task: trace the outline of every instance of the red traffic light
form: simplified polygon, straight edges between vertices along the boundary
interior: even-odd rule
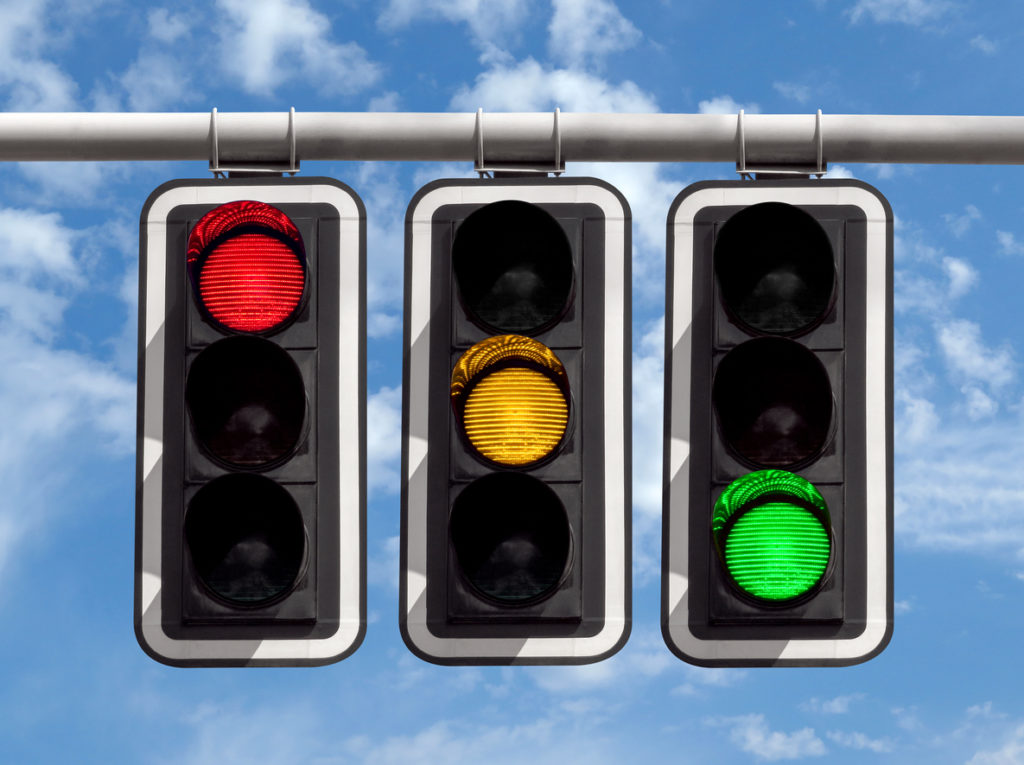
[[[301,237],[294,223],[281,210],[261,202],[241,200],[219,206],[202,217],[189,236],[187,256],[188,267],[198,301],[211,318],[229,330],[250,333],[261,333],[276,329],[294,316],[302,301],[306,279],[305,253]]]

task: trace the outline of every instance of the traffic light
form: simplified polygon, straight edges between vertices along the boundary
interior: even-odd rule
[[[874,188],[853,180],[763,180],[695,183],[677,197],[668,215],[662,628],[667,644],[681,659],[704,666],[846,665],[868,660],[886,647],[892,632],[892,261],[893,217],[888,203]]]
[[[362,202],[348,187],[329,178],[175,180],[154,190],[141,214],[135,628],[140,645],[153,659],[176,666],[318,665],[338,660],[357,649],[365,630],[365,218]]]
[[[418,191],[407,213],[404,343],[400,626],[405,643],[419,657],[440,664],[586,663],[606,658],[625,644],[630,625],[630,382],[630,213],[625,199],[609,185],[593,179],[512,179],[439,180]]]

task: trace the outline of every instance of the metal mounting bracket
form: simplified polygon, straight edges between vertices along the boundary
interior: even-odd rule
[[[216,177],[225,177],[229,174],[248,175],[257,175],[264,174],[281,175],[285,174],[294,175],[301,171],[296,153],[295,107],[290,108],[288,118],[288,127],[286,139],[288,146],[288,161],[262,161],[222,162],[219,155],[218,116],[217,107],[211,109],[210,126],[210,149],[209,170]]]
[[[762,178],[810,177],[814,176],[819,178],[827,173],[827,163],[824,158],[823,147],[822,112],[819,108],[816,113],[814,138],[816,149],[815,162],[786,164],[748,164],[746,157],[746,139],[744,125],[744,109],[738,111],[737,132],[737,151],[736,172],[748,180],[756,176]]]
[[[484,147],[484,137],[483,108],[478,108],[475,121],[476,155],[474,170],[482,177],[488,173],[511,174],[550,174],[559,175],[565,172],[565,163],[561,153],[560,109],[556,107],[553,112],[553,128],[552,132],[553,154],[553,162],[549,165],[532,161],[497,161],[490,164],[485,162]]]

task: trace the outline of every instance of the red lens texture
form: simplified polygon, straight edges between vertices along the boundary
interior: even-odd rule
[[[256,333],[269,331],[288,320],[299,306],[303,295],[306,273],[301,238],[296,227],[284,213],[264,203],[249,201],[240,201],[222,205],[204,216],[194,228],[189,239],[188,257],[189,269],[199,269],[193,276],[200,301],[212,318],[229,329],[240,332]]]

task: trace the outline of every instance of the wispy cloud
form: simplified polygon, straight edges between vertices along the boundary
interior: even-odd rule
[[[367,407],[367,483],[371,496],[378,493],[393,494],[397,492],[399,485],[399,460],[401,448],[401,387],[384,387],[368,396]]]
[[[741,103],[737,101],[732,97],[728,95],[719,95],[709,99],[700,101],[698,105],[698,109],[701,114],[737,114],[741,109],[750,114],[756,113],[760,113],[760,106],[754,102],[746,103]]]
[[[878,754],[892,752],[894,748],[893,742],[885,738],[872,738],[863,733],[859,732],[828,731],[825,736],[834,743],[847,748],[870,751]]]
[[[865,694],[861,693],[842,695],[829,699],[823,699],[813,698],[801,704],[800,708],[805,711],[822,714],[836,715],[849,713],[852,704],[865,699]]]
[[[970,228],[972,224],[982,218],[980,210],[974,204],[967,204],[962,214],[955,214],[949,213],[944,216],[945,221],[955,236],[959,238],[964,236]]]
[[[859,0],[845,12],[853,24],[867,18],[878,23],[900,23],[918,26],[937,20],[951,10],[953,4],[947,0]]]
[[[531,57],[519,63],[502,62],[486,70],[476,77],[473,86],[462,86],[452,98],[451,109],[474,112],[478,107],[496,111],[547,111],[557,106],[566,111],[579,112],[655,112],[659,110],[654,97],[629,80],[615,84],[593,74],[567,69],[554,69],[543,66]]]
[[[73,78],[48,56],[52,51],[53,39],[51,3],[34,0],[11,0],[0,5],[0,94],[6,94],[4,109],[12,111],[58,111],[71,110],[77,106],[78,88]]]
[[[709,718],[704,721],[706,725],[729,728],[729,739],[741,750],[760,760],[774,761],[796,759],[814,756],[823,756],[827,752],[824,742],[817,736],[812,728],[803,728],[789,733],[771,730],[763,714],[750,714],[741,716]]]
[[[810,100],[811,94],[810,87],[806,85],[792,82],[775,81],[772,84],[773,89],[786,99],[795,101],[801,104],[805,104]]]
[[[246,92],[256,95],[268,95],[287,82],[299,76],[317,84],[324,93],[346,95],[357,93],[375,84],[382,74],[381,66],[370,59],[365,50],[355,42],[336,42],[330,37],[331,25],[329,19],[311,7],[308,0],[218,0],[221,59],[224,71],[238,79]]]
[[[388,0],[378,17],[378,25],[385,31],[393,32],[419,21],[441,21],[449,23],[464,24],[469,28],[471,41],[482,53],[482,61],[493,61],[506,58],[508,50],[518,37],[521,27],[529,18],[530,0]]]
[[[999,51],[1000,45],[981,34],[979,34],[971,39],[969,43],[971,47],[987,55],[994,55]]]
[[[90,288],[88,259],[85,246],[90,233],[68,227],[59,214],[23,209],[0,208],[0,399],[4,404],[4,427],[0,432],[0,485],[4,486],[6,500],[0,507],[0,569],[10,562],[21,538],[39,529],[66,504],[54,502],[59,485],[83,462],[81,450],[88,454],[127,455],[133,446],[135,382],[121,375],[114,365],[68,347],[65,317],[71,305]],[[68,453],[78,454],[77,460],[66,461]]]
[[[601,65],[605,57],[611,54],[629,49],[640,41],[642,34],[621,12],[612,0],[553,0],[554,12],[549,25],[549,51],[551,56],[572,68]]]

